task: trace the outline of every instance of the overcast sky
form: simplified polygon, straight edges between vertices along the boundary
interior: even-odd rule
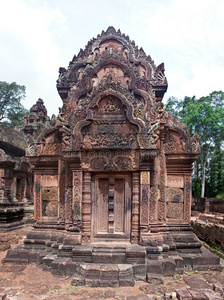
[[[134,40],[139,47],[143,47],[147,55],[150,55],[157,65],[164,61],[166,69],[165,73],[168,81],[168,90],[164,98],[165,102],[170,95],[181,99],[185,96],[194,96],[198,97],[205,96],[215,90],[224,90],[224,0],[81,0],[0,0],[1,7],[0,30],[0,81],[15,82],[26,87],[26,99],[23,103],[28,110],[41,97],[44,101],[49,114],[58,114],[58,109],[62,103],[56,89],[56,83],[59,67],[67,67],[74,55],[78,53],[80,48],[84,48],[88,41],[112,25],[116,30],[120,30]]]

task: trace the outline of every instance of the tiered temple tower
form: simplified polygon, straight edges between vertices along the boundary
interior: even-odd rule
[[[191,137],[186,126],[171,114],[164,111],[162,101],[167,85],[163,63],[156,66],[151,58],[128,37],[111,27],[90,41],[86,47],[74,56],[67,69],[60,67],[57,88],[63,102],[63,106],[54,124],[42,131],[28,156],[34,166],[35,204],[36,227],[27,237],[23,250],[24,261],[41,261],[45,269],[60,273],[62,262],[67,266],[67,274],[73,275],[73,284],[111,285],[102,275],[106,263],[116,274],[113,284],[134,284],[134,279],[144,279],[157,273],[170,274],[176,271],[183,272],[185,266],[206,265],[205,255],[200,244],[190,228],[191,182],[192,163],[197,159],[199,148],[197,135]],[[12,261],[14,257],[21,258],[19,250],[12,250],[4,261]],[[120,264],[124,264],[128,275],[124,278]],[[92,268],[95,272],[93,278],[87,270]],[[212,256],[214,266],[219,260]]]

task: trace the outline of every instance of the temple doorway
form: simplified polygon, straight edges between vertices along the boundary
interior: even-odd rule
[[[115,239],[130,241],[131,221],[131,174],[120,173],[112,174],[97,173],[93,175],[92,186],[92,240],[99,240],[107,241]]]

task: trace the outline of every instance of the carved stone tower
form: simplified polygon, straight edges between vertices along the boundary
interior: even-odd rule
[[[45,129],[38,138],[29,160],[35,167],[35,230],[30,233],[25,241],[25,248],[30,258],[32,250],[38,255],[38,249],[42,248],[47,254],[42,260],[44,265],[60,273],[60,264],[56,255],[70,261],[74,275],[73,282],[79,284],[106,285],[102,278],[89,278],[88,268],[99,268],[99,275],[103,272],[97,264],[107,263],[114,268],[114,263],[130,265],[129,284],[133,284],[135,278],[145,279],[147,273],[152,272],[152,266],[156,258],[160,257],[161,270],[167,270],[172,273],[176,269],[183,271],[185,265],[202,264],[202,253],[199,242],[190,229],[191,185],[192,164],[196,159],[199,152],[199,145],[196,136],[191,137],[187,128],[169,113],[164,112],[162,99],[167,89],[167,82],[164,72],[164,63],[156,67],[150,56],[146,56],[145,52],[119,30],[109,27],[106,32],[89,41],[84,50],[80,50],[78,56],[74,56],[67,69],[60,67],[57,88],[63,102],[63,106],[55,124]],[[115,285],[122,282],[122,269],[117,268],[118,276]],[[8,254],[8,261],[15,254],[15,250]],[[197,254],[198,261],[194,260],[192,253]],[[159,266],[153,270],[156,274],[160,270]]]

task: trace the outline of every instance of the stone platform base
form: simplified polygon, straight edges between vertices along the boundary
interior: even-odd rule
[[[19,207],[7,207],[5,208],[0,208],[0,232],[5,232],[14,230],[23,227],[24,223],[23,217],[24,215],[24,209]]]
[[[97,243],[85,244],[81,245],[81,234],[68,232],[61,230],[34,230],[28,233],[27,238],[23,244],[9,250],[6,256],[1,262],[8,263],[28,264],[33,262],[42,267],[44,271],[48,271],[57,276],[69,276],[73,285],[101,286],[102,287],[133,286],[136,280],[140,280],[147,281],[154,284],[163,282],[163,276],[172,276],[176,273],[182,274],[186,271],[193,270],[222,270],[219,257],[202,248],[186,248],[182,247],[174,251],[174,244],[171,251],[168,245],[158,246],[143,246],[136,244],[117,242]]]

